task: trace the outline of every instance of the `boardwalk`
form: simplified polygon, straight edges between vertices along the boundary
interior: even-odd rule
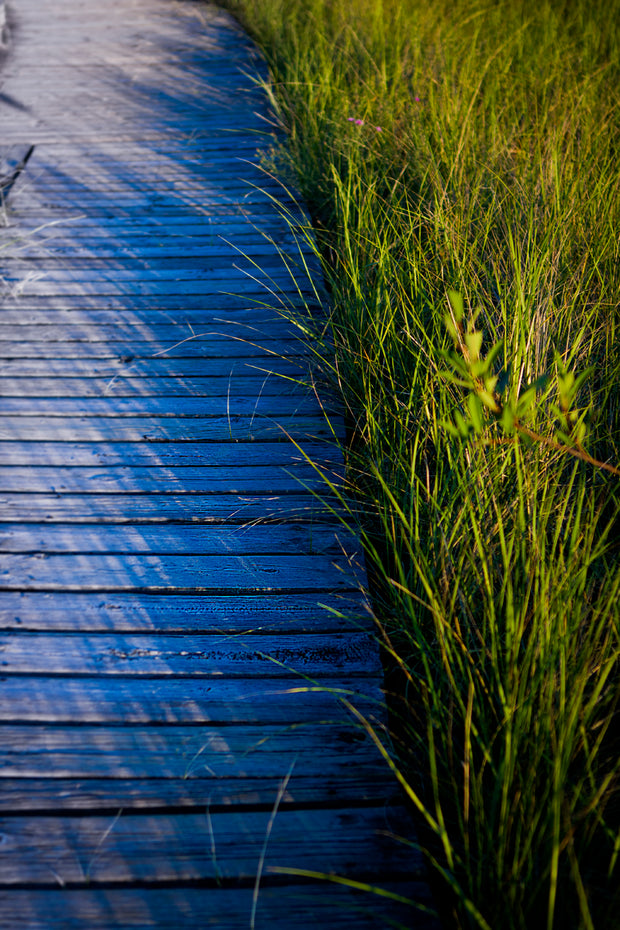
[[[381,725],[381,667],[364,601],[358,543],[333,516],[338,504],[315,497],[325,485],[299,452],[297,442],[338,482],[343,468],[330,431],[343,432],[337,409],[328,418],[310,387],[310,351],[276,307],[294,303],[309,282],[289,276],[279,250],[295,256],[293,239],[271,198],[283,192],[254,165],[269,141],[266,103],[249,76],[261,65],[244,35],[227,16],[204,3],[169,0],[15,0],[9,7],[10,47],[0,75],[1,236],[0,243],[0,928],[241,928],[292,929],[430,925],[411,907],[324,881],[306,879],[285,870],[323,871],[380,885],[421,901],[427,897],[419,857],[391,835],[410,828],[376,749],[338,698],[342,694]]]

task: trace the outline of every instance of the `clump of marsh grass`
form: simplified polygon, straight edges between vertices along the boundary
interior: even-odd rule
[[[333,369],[350,411],[349,475],[362,521],[377,613],[393,666],[390,682],[396,756],[392,761],[422,817],[430,861],[446,892],[445,920],[455,926],[518,930],[610,929],[620,906],[620,575],[617,564],[620,506],[617,326],[620,276],[618,152],[620,65],[620,2],[519,2],[346,0],[226,0],[261,42],[271,67],[273,102],[288,133],[288,147],[279,157],[290,166],[311,209],[330,291],[331,330],[337,354]]]

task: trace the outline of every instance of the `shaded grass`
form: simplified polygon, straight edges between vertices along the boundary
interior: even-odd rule
[[[612,928],[620,905],[619,668],[618,477],[575,453],[618,467],[619,175],[620,3],[593,2],[359,0],[353,5],[342,0],[226,0],[262,44],[271,69],[274,108],[287,132],[288,145],[272,154],[279,173],[291,172],[311,208],[330,293],[331,330],[337,355],[324,354],[350,411],[348,475],[358,503],[381,629],[395,670],[392,707],[398,768],[427,827],[428,850],[444,890],[446,920],[455,926],[503,928]],[[493,348],[494,407],[516,411],[517,421],[504,421],[467,378],[455,376],[454,332],[445,323],[450,289],[464,297],[463,333],[469,332],[467,372]],[[567,389],[568,376],[588,372],[577,389]]]

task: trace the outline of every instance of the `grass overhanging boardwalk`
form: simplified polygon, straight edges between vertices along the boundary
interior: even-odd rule
[[[311,386],[309,349],[275,306],[291,302],[309,283],[289,276],[279,250],[295,258],[295,243],[271,197],[283,191],[254,165],[269,142],[266,102],[250,76],[262,67],[246,37],[228,16],[204,3],[158,0],[15,1],[9,5],[10,48],[0,74],[0,130],[2,189],[0,352],[0,922],[1,928],[311,928],[428,926],[427,919],[410,906],[324,881],[303,879],[286,869],[333,873],[427,901],[420,856],[396,839],[405,817],[378,751],[338,698],[342,694],[381,726],[381,665],[365,605],[359,545],[315,492],[326,490],[298,444],[337,482],[343,467],[331,432],[344,429],[336,409],[328,417]]]

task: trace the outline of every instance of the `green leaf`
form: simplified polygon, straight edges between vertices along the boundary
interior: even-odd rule
[[[477,361],[471,363],[470,367],[471,373],[474,378],[477,378],[486,373],[488,369],[488,361],[485,359],[480,359]]]
[[[483,404],[495,413],[499,413],[500,409],[493,395],[485,390],[480,390],[476,393],[478,397]]]
[[[575,436],[576,440],[579,445],[583,445],[585,439],[587,434],[587,426],[584,420],[581,420],[577,425],[575,429]]]
[[[465,419],[458,409],[455,413],[455,420],[456,426],[461,436],[465,439],[469,438],[471,430],[471,423],[465,420]]]
[[[504,406],[500,420],[502,427],[507,435],[511,435],[514,433],[515,429],[514,425],[516,420],[515,412],[511,405],[507,405]]]
[[[471,361],[476,362],[479,357],[483,339],[483,335],[482,331],[473,331],[465,334],[465,341],[470,357]]]
[[[471,389],[473,385],[471,380],[464,380],[456,374],[448,370],[440,370],[438,373],[441,378],[451,383],[467,389]]]
[[[475,431],[479,433],[484,429],[483,406],[478,396],[471,392],[467,400],[468,407],[471,415],[471,421]]]
[[[448,292],[448,297],[454,317],[458,324],[462,321],[464,313],[464,304],[463,299],[457,291],[450,289]]]
[[[449,334],[455,343],[458,341],[458,332],[453,320],[449,314],[444,314],[444,323]]]

